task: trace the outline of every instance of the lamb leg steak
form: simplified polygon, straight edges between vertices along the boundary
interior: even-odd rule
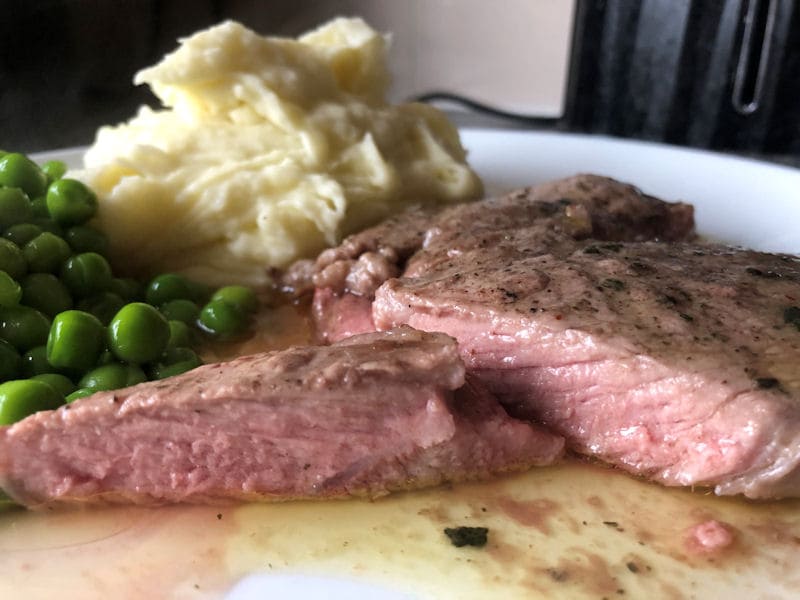
[[[424,233],[411,226],[395,274],[376,287],[379,278],[358,278],[369,261],[368,252],[359,253],[380,237],[369,231],[318,260],[315,273],[315,317],[325,339],[337,339],[357,331],[408,324],[423,330],[445,332],[457,338],[468,370],[482,380],[514,416],[538,420],[566,437],[568,447],[668,485],[714,486],[718,494],[742,494],[755,498],[800,496],[800,267],[797,258],[695,243],[691,206],[660,201],[624,184],[598,176],[582,175],[519,191],[501,198],[448,208],[430,220]]]
[[[453,255],[443,246],[412,258],[404,277],[387,281],[376,292],[371,314],[378,329],[408,324],[419,329],[446,332],[457,339],[469,372],[478,376],[515,416],[534,418],[566,437],[568,447],[668,485],[715,486],[717,494],[743,494],[754,499],[800,495],[800,258],[767,254],[715,245],[642,242],[608,243],[588,241],[552,247],[551,253],[530,252],[520,237],[515,243],[468,249]]]
[[[374,330],[370,307],[375,290],[385,281],[401,275],[407,276],[463,253],[491,247],[523,247],[528,254],[552,252],[554,248],[564,245],[571,248],[575,241],[590,238],[609,241],[674,240],[694,238],[693,207],[683,203],[668,203],[644,194],[633,186],[604,177],[583,174],[519,190],[502,197],[449,207],[438,211],[416,208],[348,238],[340,246],[325,251],[313,263],[306,261],[296,264],[284,277],[285,286],[298,294],[314,288],[313,314],[319,338],[330,343],[355,334]]]
[[[447,336],[400,328],[394,331],[357,336],[329,347],[304,347],[244,357],[229,362],[204,366],[176,377],[94,395],[54,410],[38,413],[0,430],[0,487],[15,500],[30,507],[101,502],[150,504],[236,500],[285,500],[298,498],[375,497],[397,490],[412,489],[552,463],[563,454],[563,438],[511,417],[478,382],[467,380],[454,340]]]

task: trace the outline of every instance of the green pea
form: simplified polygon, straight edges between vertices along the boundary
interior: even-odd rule
[[[33,217],[31,203],[26,194],[19,188],[0,187],[0,230],[4,230],[13,225],[28,221]]]
[[[50,317],[69,309],[73,306],[72,298],[67,288],[60,280],[50,273],[31,273],[21,280],[22,294],[22,302],[26,305],[36,309]]]
[[[79,387],[91,389],[97,391],[118,389],[134,385],[148,380],[145,374],[138,366],[128,364],[112,363],[95,368],[84,375],[79,382]]]
[[[196,353],[195,351],[188,347],[175,347],[173,348],[169,348],[163,353],[158,362],[167,365],[171,365],[187,361],[192,362],[197,366],[201,365],[202,361]]]
[[[157,364],[152,366],[150,370],[150,376],[151,380],[160,380],[179,375],[195,368],[201,365],[196,365],[190,362],[186,362],[184,363],[177,363],[170,365],[165,365]]]
[[[63,237],[64,233],[63,228],[50,217],[35,217],[31,222],[41,228],[45,232],[49,232],[59,237]]]
[[[31,199],[31,208],[34,219],[47,219],[48,221],[52,221],[49,215],[46,202],[46,196],[39,196]]]
[[[210,286],[202,283],[187,279],[186,283],[189,294],[188,298],[199,304],[203,304],[207,302],[210,297],[213,290]]]
[[[118,311],[125,305],[125,301],[116,294],[109,292],[100,292],[100,293],[83,299],[77,304],[77,308],[94,315],[105,325],[108,325],[111,320]]]
[[[0,339],[0,381],[4,381],[13,379],[19,376],[21,365],[21,357],[14,347],[7,341]]]
[[[56,160],[51,160],[42,164],[41,168],[47,177],[49,182],[52,182],[62,178],[67,170],[67,166],[64,162]]]
[[[92,252],[102,255],[107,255],[108,251],[108,238],[104,233],[90,226],[84,225],[76,225],[66,230],[64,236],[65,239],[75,253]]]
[[[251,288],[239,285],[225,286],[217,290],[211,297],[210,301],[221,300],[238,307],[243,313],[251,313],[256,311],[259,305],[258,299],[255,293]]]
[[[69,257],[62,266],[60,274],[61,279],[74,296],[81,298],[93,295],[107,290],[111,287],[112,273],[109,263],[103,256],[94,252],[86,252]]]
[[[159,357],[165,349],[169,340],[170,330],[167,319],[155,308],[148,304],[136,302],[125,305],[114,317],[108,327],[108,346],[119,360],[132,363],[144,363],[152,361]]]
[[[175,320],[169,320],[168,322],[170,329],[170,336],[168,342],[168,347],[176,347],[189,346],[191,343],[191,331],[186,322]]]
[[[46,342],[50,325],[50,320],[38,310],[24,306],[17,306],[0,308],[0,338],[4,339],[13,345],[18,351],[23,352]]]
[[[0,270],[4,271],[11,277],[18,280],[27,272],[27,264],[22,250],[14,243],[4,238],[0,238]]]
[[[179,299],[190,299],[190,294],[186,279],[178,274],[167,273],[154,277],[149,283],[145,292],[145,300],[150,304],[154,306],[160,306],[172,300]]]
[[[109,364],[116,362],[116,358],[110,350],[106,348],[101,353],[96,362],[96,366],[101,366]]]
[[[223,300],[212,300],[201,309],[197,324],[206,332],[219,337],[230,337],[242,332],[246,328],[247,322],[247,318],[240,308]]]
[[[38,196],[45,193],[48,183],[46,175],[36,164],[23,154],[11,152],[0,158],[0,186],[21,188],[30,198]]]
[[[152,379],[162,379],[183,373],[200,366],[203,364],[201,360],[195,352],[189,348],[181,347],[168,348],[159,360],[150,367],[150,375]]]
[[[52,233],[45,231],[27,243],[23,248],[23,254],[27,263],[29,271],[34,272],[54,272],[58,270],[71,254],[71,249],[65,240]]]
[[[87,388],[78,388],[67,396],[65,398],[66,403],[70,403],[81,398],[87,397],[92,395],[97,391]]]
[[[58,393],[62,396],[65,397],[75,391],[76,387],[70,379],[63,374],[49,372],[35,375],[29,379],[44,382],[51,386]]]
[[[53,367],[87,371],[94,366],[104,347],[105,339],[105,329],[100,321],[94,316],[86,312],[75,310],[69,310],[55,316],[47,338],[47,360]]]
[[[10,276],[4,271],[0,271],[0,306],[6,306],[6,307],[18,305],[22,297],[22,289],[18,282]]]
[[[23,376],[29,378],[37,375],[54,371],[54,369],[47,360],[46,353],[46,346],[42,345],[29,349],[22,357],[21,372]]]
[[[139,300],[143,299],[144,291],[143,284],[137,280],[132,278],[113,278],[109,289],[127,302],[139,301]]]
[[[159,307],[161,312],[168,320],[182,321],[187,324],[193,324],[197,319],[199,312],[199,308],[195,303],[190,300],[182,299],[175,299],[167,302]]]
[[[15,510],[20,510],[24,508],[23,506],[18,504],[12,499],[4,492],[0,489],[0,512]],[[0,155],[2,154],[0,151]]]
[[[96,214],[98,203],[94,192],[81,182],[77,180],[65,178],[53,182],[47,190],[46,201],[50,216],[58,223],[65,226],[83,224]]]
[[[26,379],[28,380],[13,380],[0,384],[0,425],[10,425],[38,411],[54,409],[64,403],[64,398],[49,385],[41,381]]]
[[[21,247],[44,231],[41,228],[32,223],[19,223],[10,227],[4,232],[3,236],[17,245]]]
[[[22,505],[18,504],[2,490],[0,490],[0,513],[7,511],[22,510],[25,508]]]

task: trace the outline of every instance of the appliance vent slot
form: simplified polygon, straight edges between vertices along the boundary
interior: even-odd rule
[[[735,73],[732,101],[734,109],[740,114],[747,115],[755,113],[760,107],[764,90],[765,79],[770,58],[777,4],[777,0],[748,0],[746,8],[741,47]]]

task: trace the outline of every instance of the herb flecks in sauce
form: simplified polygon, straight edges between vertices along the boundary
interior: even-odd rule
[[[758,388],[763,389],[771,389],[779,387],[780,383],[777,378],[767,377],[764,377],[755,379]]]
[[[800,332],[800,307],[794,306],[790,306],[785,309],[783,314],[784,322],[787,324],[793,324]]]
[[[781,277],[781,274],[770,270],[766,271],[753,267],[748,267],[744,270],[749,274],[758,277],[770,279],[776,279]]]
[[[476,547],[481,547],[485,546],[488,540],[488,528],[484,527],[474,527],[463,526],[454,528],[445,528],[444,532],[450,540],[453,545],[457,547],[471,546]]]
[[[621,291],[625,288],[625,284],[621,281],[617,279],[610,278],[606,279],[602,282],[602,287],[616,291]]]

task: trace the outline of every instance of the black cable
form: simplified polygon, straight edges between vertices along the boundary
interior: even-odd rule
[[[463,106],[475,112],[492,116],[498,118],[517,122],[532,126],[543,127],[553,127],[559,124],[560,118],[549,118],[523,114],[506,111],[457,94],[446,92],[435,91],[416,96],[411,98],[412,101],[427,103],[439,101],[445,101],[455,103]]]

